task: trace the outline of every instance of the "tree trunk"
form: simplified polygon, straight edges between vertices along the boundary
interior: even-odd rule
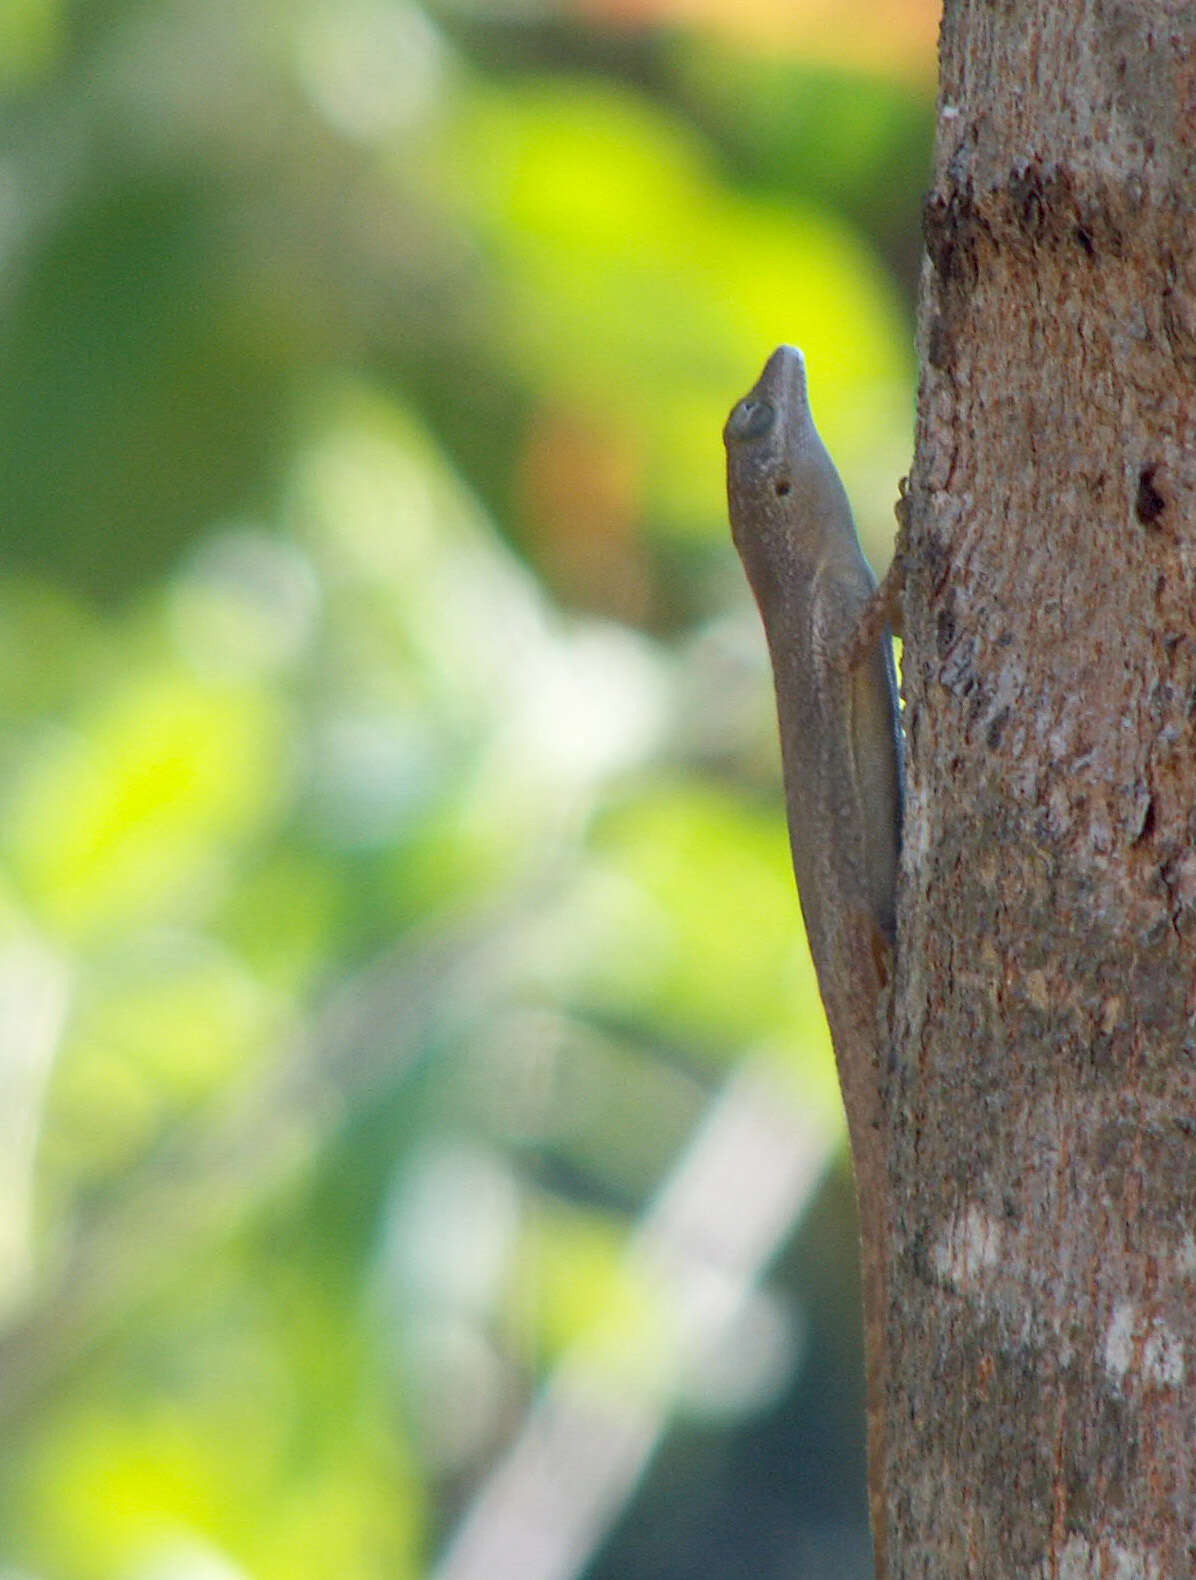
[[[923,367],[909,517],[904,684],[909,755],[890,1135],[898,1214],[888,1306],[891,1579],[1173,1580],[1196,1575],[1196,422],[1196,261],[1193,232],[1196,131],[1196,6],[1162,0],[947,0],[941,42],[941,100],[919,328]]]

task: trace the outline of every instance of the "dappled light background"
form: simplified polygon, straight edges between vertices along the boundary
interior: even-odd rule
[[[789,871],[765,647],[724,524],[720,424],[781,339],[806,349],[815,411],[880,570],[911,445],[917,222],[932,122],[935,7],[926,0],[94,0],[7,0],[0,8],[0,1434],[0,1578],[11,1580],[533,1580],[866,1575],[853,1223],[833,1074]]]

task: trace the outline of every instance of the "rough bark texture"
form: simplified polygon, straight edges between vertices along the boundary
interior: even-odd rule
[[[910,502],[904,677],[909,758],[891,1139],[899,1211],[889,1312],[892,1580],[974,1576],[1048,1580],[1171,1580],[1196,1575],[1196,684],[1196,253],[1192,236],[1196,150],[1196,6],[1160,0],[947,0],[941,44],[941,96],[934,187],[926,203],[919,424]]]

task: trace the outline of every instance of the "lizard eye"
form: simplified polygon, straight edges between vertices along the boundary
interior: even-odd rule
[[[729,440],[744,441],[761,437],[772,428],[776,415],[775,409],[770,402],[753,397],[748,397],[740,402],[733,410],[727,423],[726,435]]]

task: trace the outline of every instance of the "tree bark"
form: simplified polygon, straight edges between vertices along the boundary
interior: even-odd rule
[[[888,1306],[891,1577],[1167,1580],[1196,1575],[1196,395],[1196,256],[1193,229],[1196,140],[1196,5],[1160,0],[947,0],[941,40],[941,98],[919,330],[923,368],[909,509],[904,665],[908,774],[889,1136],[898,1211]]]

